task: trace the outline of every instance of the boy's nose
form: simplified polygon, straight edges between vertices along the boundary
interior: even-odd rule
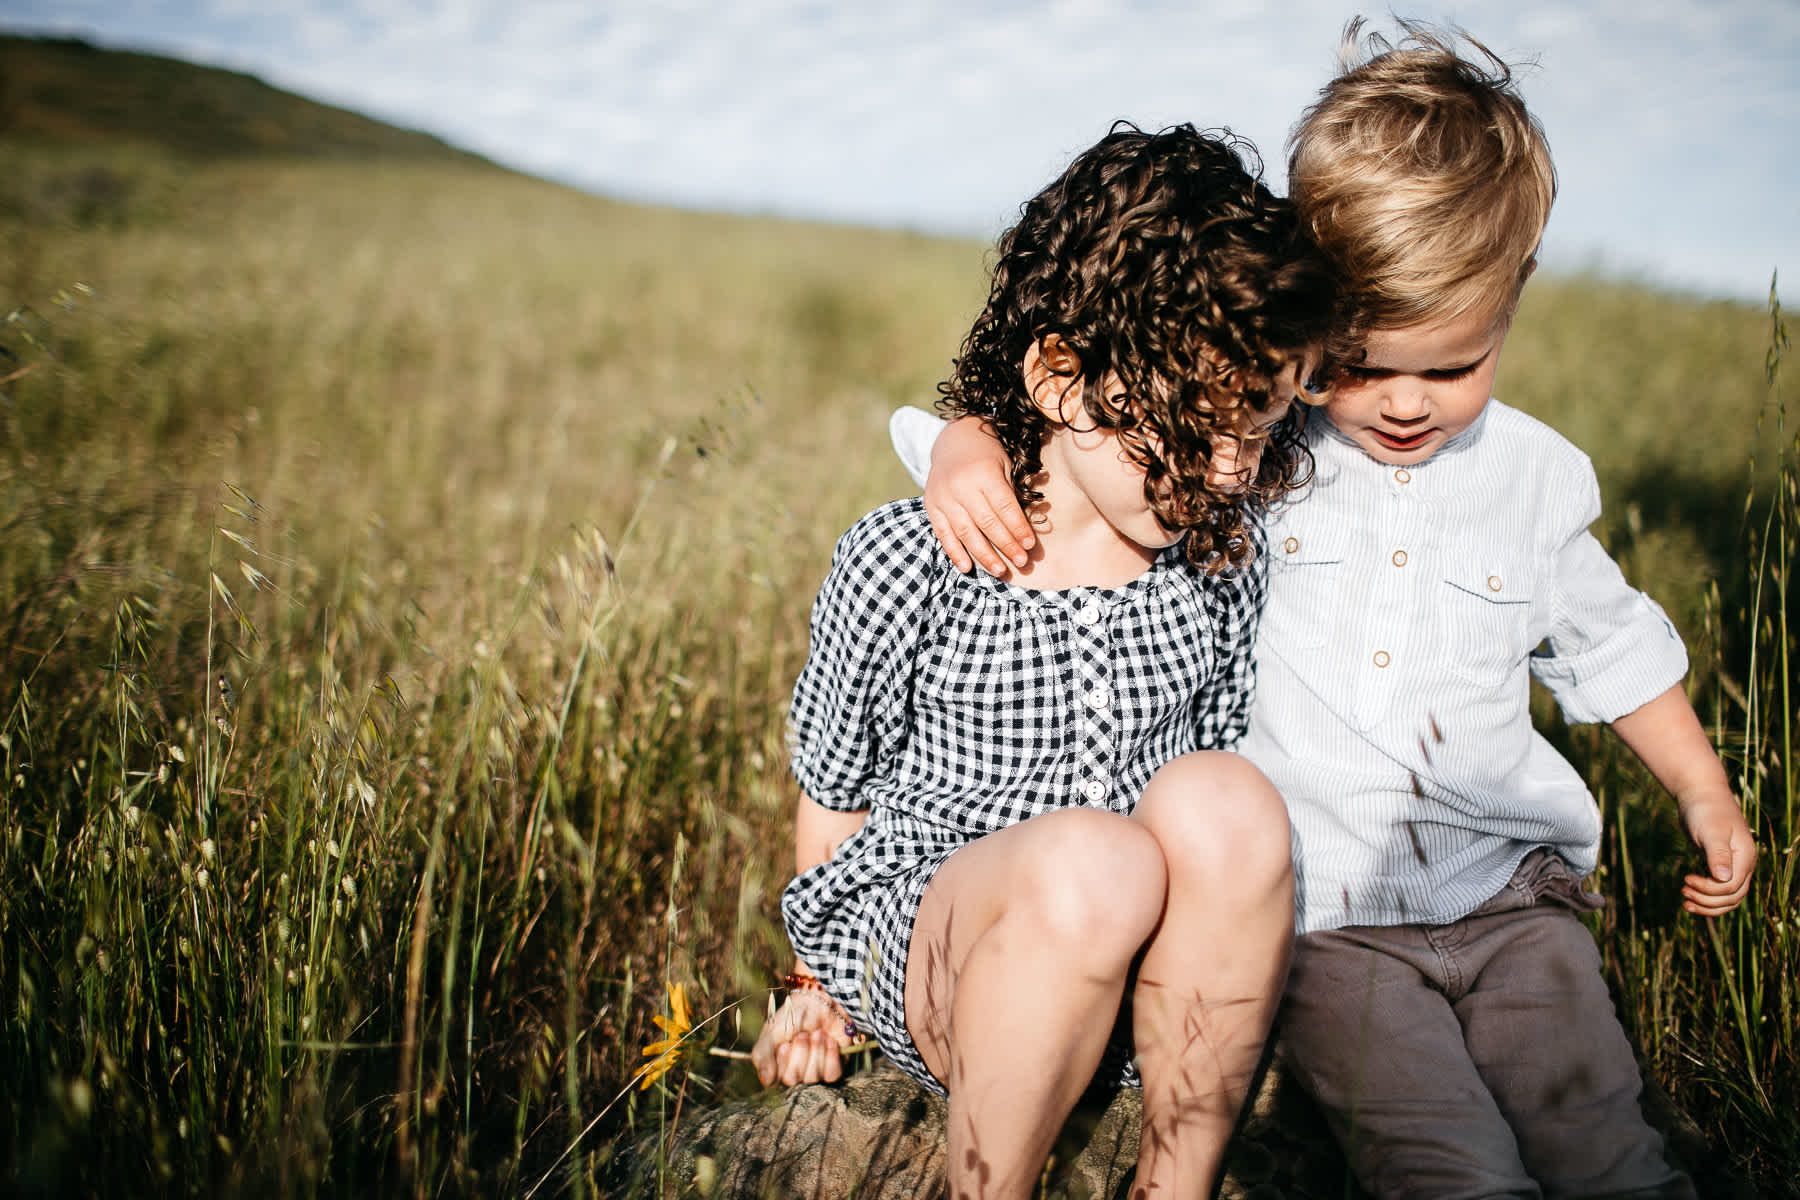
[[[1428,399],[1424,388],[1402,384],[1390,388],[1382,398],[1382,415],[1395,420],[1413,420],[1425,415],[1429,409]]]

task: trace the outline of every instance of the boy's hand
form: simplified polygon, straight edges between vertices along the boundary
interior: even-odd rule
[[[1682,803],[1681,816],[1686,831],[1706,858],[1707,873],[1687,875],[1683,889],[1685,910],[1699,916],[1719,916],[1737,907],[1747,893],[1757,855],[1753,837],[1736,799],[1728,792]]]
[[[1028,553],[1036,544],[1032,529],[1013,491],[1008,461],[995,436],[979,418],[965,417],[952,421],[934,443],[924,494],[925,509],[938,539],[958,571],[969,572],[972,558],[991,574],[1004,579],[1010,572],[1007,560],[1021,568],[1028,564]]]
[[[778,1081],[786,1087],[803,1083],[834,1082],[842,1077],[842,1048],[850,1044],[854,1035],[846,1027],[844,1013],[825,993],[813,990],[790,991],[780,1008],[768,1019],[751,1052],[751,1060],[762,1083],[766,1086]]]
[[[1683,888],[1684,908],[1691,914],[1712,917],[1734,910],[1747,893],[1756,858],[1754,839],[1721,764],[1680,685],[1675,685],[1638,709],[1613,721],[1613,728],[1676,799],[1685,831],[1706,858],[1706,873],[1687,875]]]

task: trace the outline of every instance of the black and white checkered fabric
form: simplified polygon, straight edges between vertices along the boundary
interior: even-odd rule
[[[876,509],[842,537],[812,612],[810,655],[796,685],[788,728],[793,771],[804,793],[827,809],[871,811],[862,829],[840,846],[833,859],[795,878],[783,894],[783,912],[794,950],[891,1059],[927,1086],[938,1087],[912,1045],[903,1019],[906,958],[918,905],[934,872],[955,849],[987,833],[1056,808],[1082,805],[1129,813],[1153,773],[1166,761],[1195,749],[1230,748],[1243,735],[1253,682],[1251,652],[1264,581],[1261,565],[1221,578],[1188,567],[1178,547],[1165,552],[1147,573],[1123,587],[1031,592],[981,573],[956,573],[933,536],[921,502],[911,498]]]

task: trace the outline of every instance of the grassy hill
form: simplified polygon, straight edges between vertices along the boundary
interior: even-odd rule
[[[210,150],[155,144],[88,111],[59,136],[4,59],[13,112],[39,111],[33,135],[0,134],[0,1014],[0,1191],[21,1194],[521,1194],[546,1177],[560,1194],[603,1180],[619,1140],[755,1086],[741,1065],[704,1050],[750,1044],[787,953],[775,901],[791,869],[792,792],[782,746],[786,695],[805,652],[807,609],[838,532],[865,509],[910,489],[885,443],[892,406],[928,402],[983,295],[983,247],[925,237],[627,206],[505,171],[458,153],[371,153],[270,151],[273,134],[191,134]],[[1531,283],[1497,390],[1582,441],[1596,460],[1608,509],[1600,531],[1632,577],[1664,601],[1691,642],[1697,693],[1748,795],[1764,788],[1763,846],[1793,844],[1793,748],[1763,741],[1797,652],[1776,605],[1753,606],[1766,567],[1746,535],[1766,508],[1775,437],[1763,367],[1769,316],[1580,278]],[[1768,851],[1752,914],[1703,930],[1676,914],[1676,880],[1689,863],[1670,807],[1609,737],[1545,722],[1602,798],[1609,833],[1600,885],[1615,902],[1596,928],[1624,1009],[1660,1080],[1706,1123],[1728,1166],[1778,1182],[1800,1170],[1793,856]],[[231,74],[12,38],[4,53],[143,73],[135,94],[257,96],[294,146],[318,108]],[[674,982],[696,997],[687,1058],[647,1092],[633,1086]],[[1792,563],[1792,537],[1765,540],[1772,564]],[[77,72],[51,88],[100,89]]]
[[[101,48],[76,38],[31,38],[0,34],[0,141],[73,146],[136,144],[195,158],[263,157],[477,163],[487,161],[425,133],[400,128],[274,88],[255,76],[148,54]]]

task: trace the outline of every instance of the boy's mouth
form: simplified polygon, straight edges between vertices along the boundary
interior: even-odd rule
[[[1405,451],[1417,448],[1430,436],[1433,430],[1427,429],[1406,435],[1394,434],[1378,428],[1372,428],[1371,432],[1384,446],[1392,450]]]

